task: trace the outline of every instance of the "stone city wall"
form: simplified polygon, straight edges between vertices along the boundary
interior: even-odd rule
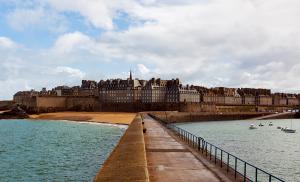
[[[19,100],[18,104],[21,104],[23,109],[24,109],[29,113],[58,112],[56,111],[79,111],[120,112],[130,112],[153,111],[169,111],[192,112],[217,112],[221,113],[236,112],[280,112],[284,110],[293,109],[292,107],[282,106],[266,106],[244,105],[218,105],[207,103],[190,103],[186,102],[176,103],[168,103],[164,102],[160,103],[143,103],[139,102],[129,103],[101,103],[99,97],[68,97],[46,96],[39,97],[24,97],[23,99]]]
[[[203,121],[217,121],[236,120],[240,120],[254,118],[263,116],[268,114],[270,113],[202,113],[182,112],[151,112],[152,115],[169,123],[189,122],[193,122],[198,121],[196,122]]]
[[[98,98],[96,97],[67,97],[66,100],[66,108],[67,110],[76,111],[101,111],[101,105]]]
[[[12,101],[0,101],[0,110],[7,110],[11,108],[14,104],[16,102]]]

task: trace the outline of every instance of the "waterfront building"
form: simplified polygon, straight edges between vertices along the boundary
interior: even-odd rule
[[[273,94],[273,105],[278,105],[283,106],[288,104],[287,99],[287,98],[286,94],[282,93],[277,93]]]
[[[267,106],[271,106],[273,104],[273,100],[271,96],[267,95],[259,95],[255,98],[257,99],[256,101],[257,105]]]
[[[20,91],[15,94],[13,98],[14,102],[17,103],[23,103],[26,101],[24,100],[31,99],[29,98],[35,97],[39,95],[39,92],[38,92],[34,90],[29,90],[31,91]]]
[[[183,87],[181,84],[179,88],[179,102],[184,102],[197,103],[201,102],[201,100],[200,93],[192,86],[187,85],[186,87]]]
[[[109,103],[126,103],[141,102],[142,100],[142,89],[145,85],[145,81],[143,80],[133,79],[130,71],[130,76],[129,78],[125,80],[121,79],[115,79],[105,80],[107,81],[101,80],[98,84],[98,89],[99,93],[98,94],[100,101],[100,102]]]
[[[299,104],[299,100],[295,94],[287,94],[287,105],[292,106],[300,105]]]
[[[159,78],[157,79],[153,78],[148,81],[147,81],[145,85],[142,89],[142,97],[141,99],[142,103],[161,103],[166,101],[167,88],[166,86],[168,81],[166,80],[162,80]]]
[[[120,103],[126,103],[139,107],[147,105],[146,109],[153,104],[159,106],[164,106],[168,107],[175,103],[173,106],[182,103],[198,103],[219,106],[226,105],[230,106],[231,105],[237,106],[241,105],[258,106],[299,106],[300,102],[300,95],[293,94],[279,93],[272,94],[270,89],[242,88],[230,88],[222,87],[208,88],[201,86],[187,85],[183,85],[177,77],[177,79],[163,80],[159,78],[154,78],[147,80],[133,79],[131,71],[128,79],[115,79],[101,80],[98,82],[91,80],[82,80],[81,86],[75,86],[71,87],[65,86],[58,86],[51,90],[44,88],[39,92],[32,90],[19,92],[14,95],[14,101],[20,104],[33,106],[43,103],[43,107],[52,107],[53,103],[60,106],[62,110],[64,102],[69,108],[81,108],[83,102],[85,107],[91,105],[100,108],[102,103],[111,103],[116,106]],[[64,97],[68,102],[63,101]]]

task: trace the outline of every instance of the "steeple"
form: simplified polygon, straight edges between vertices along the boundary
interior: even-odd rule
[[[130,69],[130,80],[132,80],[132,71]]]

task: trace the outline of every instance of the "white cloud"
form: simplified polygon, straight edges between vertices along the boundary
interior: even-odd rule
[[[149,74],[150,72],[150,71],[146,66],[142,64],[138,64],[137,66],[139,71],[142,75]]]
[[[133,1],[129,0],[125,1],[121,0],[109,0],[111,1],[103,0],[88,0],[90,1],[82,0],[49,0],[50,4],[56,9],[59,11],[66,12],[75,12],[79,13],[84,17],[94,26],[100,28],[108,29],[112,29],[114,28],[113,19],[117,16],[117,12],[118,10],[122,10],[127,8],[130,7],[133,2]]]
[[[48,9],[42,6],[36,6],[38,7],[30,8],[18,8],[7,14],[6,19],[9,25],[14,29],[18,31],[22,31],[26,29],[29,29],[34,27],[35,30],[42,29],[48,30],[54,33],[60,33],[64,32],[68,29],[68,25],[64,17],[60,15],[56,12]]]
[[[80,32],[74,32],[72,33],[68,33],[64,34],[59,37],[58,38],[55,43],[53,49],[55,51],[62,54],[67,53],[69,53],[76,50],[77,49],[87,49],[90,47],[90,43],[92,43],[92,41],[88,36],[83,34]]]
[[[82,79],[84,78],[86,74],[80,70],[78,69],[73,68],[65,66],[58,66],[60,67],[56,67],[53,73],[56,74],[58,74],[62,76],[75,78],[78,79]]]
[[[158,1],[154,0],[131,0],[127,1],[115,0],[110,1],[94,0],[87,1],[83,0],[47,0],[49,11],[58,17],[54,22],[60,22],[63,14],[67,12],[77,13],[84,17],[88,23],[101,30],[101,34],[93,37],[83,30],[79,31],[75,28],[67,33],[60,34],[52,47],[44,50],[32,50],[26,54],[18,52],[17,56],[24,58],[31,67],[37,66],[56,70],[56,75],[44,75],[48,79],[57,79],[60,83],[72,77],[80,79],[88,74],[87,70],[97,64],[102,64],[105,60],[108,67],[115,67],[120,70],[122,66],[128,64],[137,65],[138,72],[143,76],[160,76],[166,78],[177,77],[182,78],[185,83],[191,83],[209,86],[222,86],[265,87],[286,90],[299,89],[300,75],[299,71],[300,63],[300,24],[298,20],[300,16],[300,1],[294,0],[226,0],[191,0],[185,1],[177,0],[173,1],[169,0]],[[29,27],[34,25],[42,26],[41,22],[46,15],[44,5],[39,8],[35,7],[26,12],[23,7],[10,14],[12,27]],[[114,20],[122,12],[127,13],[130,26],[127,30],[118,31],[115,27]],[[11,47],[9,41],[0,37],[0,46]],[[26,77],[29,81],[37,72],[38,68],[30,68],[35,70],[31,75]],[[84,67],[86,74],[80,70],[74,71],[74,64],[78,68]],[[59,68],[60,64],[72,69]],[[1,55],[13,56],[3,51]],[[54,81],[45,85],[55,85]],[[33,86],[41,86],[42,82]],[[49,20],[56,16],[50,16]],[[11,58],[11,62],[16,62]]]
[[[1,48],[6,48],[10,49],[18,47],[18,44],[13,41],[10,39],[6,37],[1,37],[0,35],[0,48],[3,47]]]

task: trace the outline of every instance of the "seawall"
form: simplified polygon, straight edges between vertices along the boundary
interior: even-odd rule
[[[64,96],[60,97],[56,96],[40,96],[38,97],[28,97],[20,99],[16,101],[19,104],[29,113],[42,113],[64,111],[74,111],[105,112],[131,112],[154,111],[169,111],[192,112],[220,112],[224,113],[241,112],[281,112],[285,110],[299,109],[299,106],[280,106],[248,105],[218,105],[211,103],[198,103],[182,102],[174,103],[162,102],[144,103],[140,102],[124,103],[112,103],[102,102],[99,97],[79,96]]]
[[[203,113],[183,112],[151,112],[150,114],[156,118],[158,118],[168,122],[169,123],[188,122],[210,121],[217,121],[236,120],[240,120],[249,119],[268,115],[271,113],[246,113],[248,112],[240,113]]]
[[[129,126],[121,139],[119,143],[110,155],[103,165],[101,169],[95,178],[93,182],[115,182],[126,181],[131,182],[133,181],[148,182],[149,178],[147,166],[146,153],[143,132],[143,128],[141,116],[138,114]]]
[[[15,103],[14,101],[0,101],[0,110],[7,110],[11,108]]]

